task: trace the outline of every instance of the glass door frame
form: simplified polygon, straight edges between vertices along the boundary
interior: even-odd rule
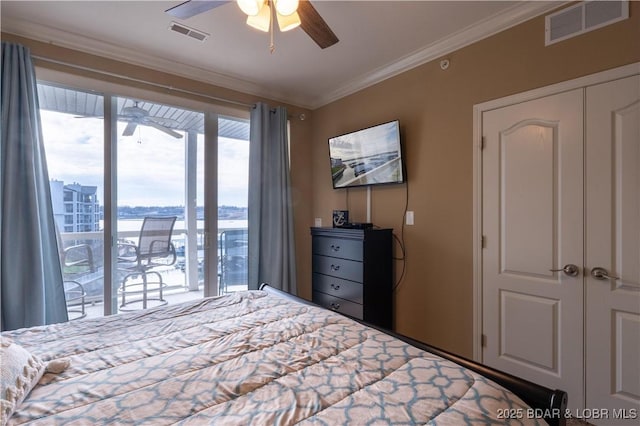
[[[205,201],[204,205],[205,227],[205,251],[204,274],[205,278],[204,293],[204,297],[212,297],[218,295],[219,291],[218,274],[217,270],[218,258],[217,236],[218,232],[218,151],[218,114],[212,111],[207,111],[205,114],[204,165],[205,171],[204,194]],[[215,144],[208,143],[215,140]]]
[[[218,295],[218,252],[217,248],[218,218],[218,121],[219,115],[248,119],[250,114],[249,107],[217,105],[184,97],[178,93],[170,94],[143,89],[125,84],[113,83],[42,67],[36,67],[36,76],[39,83],[61,85],[71,89],[100,93],[104,102],[104,208],[104,227],[103,231],[104,245],[104,316],[117,313],[117,286],[114,281],[117,274],[116,268],[118,231],[117,226],[117,138],[117,97],[138,98],[204,113],[205,126],[204,145],[204,298]],[[193,221],[194,212],[187,210]],[[193,148],[187,148],[187,152],[196,152]]]

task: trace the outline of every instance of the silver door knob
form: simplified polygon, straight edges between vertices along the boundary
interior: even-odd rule
[[[607,270],[601,267],[596,267],[591,270],[591,274],[593,278],[600,280],[616,280],[621,279],[618,277],[610,276]]]
[[[573,264],[567,264],[561,269],[552,269],[549,271],[554,272],[563,272],[567,275],[574,277],[578,275],[580,271],[580,269],[577,265]]]

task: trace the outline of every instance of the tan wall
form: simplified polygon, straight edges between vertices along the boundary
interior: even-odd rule
[[[472,356],[472,310],[473,250],[472,243],[473,173],[473,105],[479,103],[623,65],[640,61],[640,2],[630,2],[630,19],[548,47],[544,47],[544,17],[537,18],[448,55],[451,63],[449,69],[441,71],[438,59],[314,111],[312,135],[313,199],[312,215],[307,219],[310,226],[318,216],[328,225],[333,208],[348,208],[355,221],[366,221],[366,189],[332,190],[329,169],[327,138],[393,119],[400,119],[408,177],[408,207],[415,212],[415,226],[406,226],[404,234],[406,249],[406,275],[395,293],[395,329],[399,332],[468,357]],[[372,193],[372,222],[379,227],[391,227],[400,236],[405,200],[405,185],[373,188]],[[402,263],[396,261],[396,277],[400,275]],[[310,288],[301,288],[301,293],[308,295]]]

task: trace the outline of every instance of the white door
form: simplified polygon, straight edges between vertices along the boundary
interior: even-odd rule
[[[591,408],[607,408],[611,419],[599,423],[639,425],[640,417],[640,75],[587,88],[586,96],[586,237],[585,269],[586,281],[586,378],[587,382],[586,405]],[[602,267],[607,275],[618,278],[594,278],[592,273]]]
[[[505,107],[483,113],[482,122],[485,147],[482,152],[483,188],[482,208],[484,244],[482,269],[483,307],[483,363],[543,385],[568,391],[570,407],[581,408],[584,402],[583,385],[583,197],[583,89],[563,93]]]

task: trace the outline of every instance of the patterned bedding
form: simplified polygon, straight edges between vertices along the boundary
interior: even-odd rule
[[[261,291],[250,291],[133,313],[2,333],[46,361],[69,356],[71,366],[61,374],[45,374],[11,419],[9,424],[112,424],[255,425],[418,424],[458,425],[469,424],[536,424],[535,420],[519,419],[505,420],[501,414],[528,409],[521,400],[500,386],[471,371],[330,311],[289,301]]]

